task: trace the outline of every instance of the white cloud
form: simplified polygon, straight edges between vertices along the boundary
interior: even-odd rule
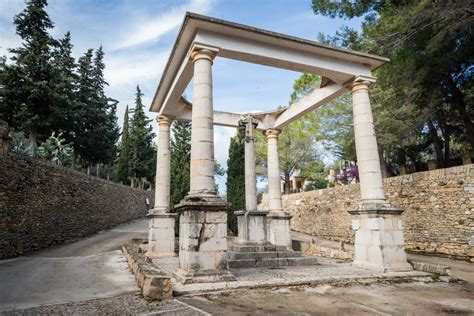
[[[120,40],[118,40],[115,49],[122,49],[150,42],[156,42],[161,37],[180,25],[183,20],[184,12],[189,11],[205,14],[210,10],[214,2],[213,0],[189,0],[189,2],[180,6],[173,8],[167,12],[160,15],[151,17],[144,21],[143,19],[134,23],[136,27],[132,27]]]
[[[142,52],[133,54],[133,57],[128,54],[110,54],[105,57],[106,66],[105,73],[105,77],[111,87],[118,88],[128,84],[135,85],[140,82],[151,80],[157,81],[161,75],[169,55],[168,51],[151,51],[147,52]]]

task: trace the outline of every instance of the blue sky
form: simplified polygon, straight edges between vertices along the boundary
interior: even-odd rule
[[[133,105],[135,86],[139,84],[144,94],[144,102],[148,109],[185,13],[189,11],[308,39],[316,40],[318,32],[331,35],[343,25],[359,28],[361,19],[343,20],[313,15],[310,0],[185,0],[181,1],[153,0],[117,0],[113,1],[97,0],[50,0],[47,11],[55,24],[52,34],[57,39],[69,30],[74,44],[74,55],[77,59],[89,48],[95,48],[104,45],[106,69],[105,75],[109,85],[106,92],[111,97],[120,101],[118,110],[119,122],[121,127],[126,104]],[[217,58],[213,68],[214,92],[214,109],[219,110],[237,112],[275,109],[278,105],[287,104],[294,80],[301,74],[295,72]],[[13,16],[24,8],[24,0],[0,0],[0,55],[8,55],[7,49],[19,46],[20,42],[12,23]],[[215,157],[225,168],[228,155],[229,139],[235,132],[232,128],[215,127]],[[217,180],[220,190],[225,189],[225,176]],[[155,114],[149,113],[156,132]]]

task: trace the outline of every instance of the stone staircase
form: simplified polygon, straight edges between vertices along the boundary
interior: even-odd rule
[[[227,264],[229,269],[247,268],[266,267],[300,266],[317,265],[318,262],[316,257],[304,257],[301,252],[289,250],[284,246],[278,246],[270,244],[262,246],[230,244],[227,253]]]

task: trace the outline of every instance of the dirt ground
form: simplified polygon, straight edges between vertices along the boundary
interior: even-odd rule
[[[205,297],[184,297],[179,299],[213,315],[370,315],[379,314],[402,315],[444,315],[448,314],[467,315],[474,315],[474,288],[465,285],[444,283],[413,283],[389,285],[356,286],[339,288],[328,286],[322,286],[314,288],[282,289],[271,291],[252,291],[233,293],[226,295],[213,295]]]

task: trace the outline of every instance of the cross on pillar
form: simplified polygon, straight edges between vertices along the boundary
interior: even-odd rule
[[[257,211],[256,183],[255,154],[254,143],[255,139],[253,135],[254,130],[258,124],[249,113],[245,118],[239,121],[239,126],[245,127],[245,192],[246,210],[234,213],[237,217],[238,223],[238,229],[239,243],[244,244],[267,244],[267,223],[266,219],[267,211]]]

